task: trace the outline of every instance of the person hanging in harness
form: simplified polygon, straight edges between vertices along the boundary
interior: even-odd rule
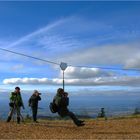
[[[69,99],[68,94],[67,92],[63,92],[65,91],[61,88],[60,87],[57,91],[57,93],[53,100],[57,107],[57,111],[60,116],[63,117],[69,116],[73,121],[76,126],[82,126],[86,125],[84,123],[84,121],[78,119],[73,112],[69,111],[68,107],[69,103]]]
[[[34,90],[34,92],[32,96],[30,97],[29,102],[29,106],[31,107],[32,111],[32,113],[33,121],[37,123],[38,122],[37,119],[37,115],[38,105],[38,101],[42,100],[41,99],[40,95],[42,94],[37,91],[39,90]]]
[[[12,117],[15,112],[17,113],[17,121],[18,125],[20,122],[21,112],[20,113],[21,109],[22,106],[24,110],[24,106],[22,98],[20,91],[20,88],[19,87],[15,87],[15,91],[13,92],[11,92],[10,97],[10,101],[9,105],[10,107],[10,111],[8,115],[7,122],[11,122],[10,121]]]

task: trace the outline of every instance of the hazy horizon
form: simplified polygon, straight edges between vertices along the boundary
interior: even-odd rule
[[[135,108],[139,108],[140,110],[140,88],[131,89],[131,90],[126,87],[122,90],[122,88],[119,89],[118,87],[112,87],[112,91],[111,89],[105,86],[91,87],[83,87],[79,86],[79,87],[75,86],[71,87],[66,86],[66,91],[70,92],[69,93],[70,103],[69,108],[77,114],[82,115],[93,117],[96,117],[102,107],[104,107],[107,115],[108,116],[125,115],[134,113]],[[28,106],[28,101],[29,97],[33,94],[33,89],[38,89],[41,93],[42,91],[42,96],[41,94],[42,99],[39,103],[39,115],[46,116],[59,116],[56,114],[52,114],[49,109],[49,104],[53,99],[56,93],[58,86],[53,86],[53,88],[46,85],[46,89],[41,90],[41,88],[39,89],[39,86],[35,86],[34,88],[28,90],[24,90],[24,85],[21,89],[21,92],[22,96],[25,106],[25,110],[22,111],[24,115],[30,114],[31,116],[31,112]],[[0,111],[1,109],[0,117],[4,119],[7,115],[9,110],[9,98],[10,92],[15,91],[10,89],[6,91],[0,91],[1,98],[0,99]]]

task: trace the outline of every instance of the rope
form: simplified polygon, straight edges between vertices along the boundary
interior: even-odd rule
[[[34,59],[48,63],[49,63],[60,66],[60,64],[53,61],[48,60],[36,57],[28,55],[21,53],[6,49],[2,48],[0,48],[0,50],[11,53],[22,56]],[[93,67],[94,66],[90,67],[92,66],[80,66],[76,65],[78,66],[74,65],[68,65],[68,66],[80,68],[96,68],[110,70],[119,70],[120,72],[120,70],[135,71],[140,71],[140,69],[134,68],[129,69],[127,68],[120,68],[106,67],[101,67],[97,66]]]

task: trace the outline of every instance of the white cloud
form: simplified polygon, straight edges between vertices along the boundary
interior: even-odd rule
[[[140,68],[140,52],[139,49],[137,53],[136,51],[136,53],[132,55],[132,57],[126,60],[125,64],[125,68]]]
[[[50,82],[51,81],[46,78],[11,78],[9,79],[4,79],[3,82],[5,84],[49,84]]]
[[[7,48],[10,48],[20,45],[25,42],[28,41],[32,40],[32,38],[38,35],[40,35],[45,32],[47,32],[56,26],[59,26],[57,25],[62,24],[60,23],[64,21],[62,20],[57,20],[59,21],[50,24],[45,27],[44,27],[33,32],[25,36],[24,36],[21,38],[8,45]]]
[[[122,86],[139,86],[140,80],[140,76],[118,76],[116,73],[104,71],[97,68],[82,68],[68,67],[65,72],[65,84],[67,85],[71,85],[88,86],[102,85],[109,86],[113,85]],[[61,70],[59,77],[60,78],[47,79],[49,78],[27,78],[29,77],[23,78],[12,78],[4,79],[3,82],[5,84],[18,85],[22,84],[29,85],[62,85],[63,82],[62,77],[62,72]]]
[[[65,78],[82,79],[92,78],[99,77],[112,76],[115,74],[111,72],[107,72],[98,68],[84,68],[86,67],[80,68],[72,67],[68,67],[65,71]],[[62,77],[62,73],[61,71],[61,75]]]
[[[137,76],[132,77],[130,76],[122,76],[118,77],[112,76],[114,77],[101,77],[97,78],[81,79],[65,79],[66,86],[67,85],[71,85],[88,86],[103,85],[106,86],[139,86],[140,80],[140,75],[139,77]],[[42,78],[8,78],[10,79],[5,79],[3,80],[3,84],[19,85],[22,84],[20,85],[24,84],[28,85],[26,84],[35,85],[62,85],[62,79],[56,79],[58,78],[54,79]]]
[[[61,57],[59,56],[58,60],[66,62],[68,62],[73,65],[92,65],[96,66],[105,65],[117,65],[122,66],[125,68],[140,68],[140,49],[139,47],[140,43],[131,43],[131,44],[113,45],[114,44],[110,45],[96,46],[82,49],[78,49],[80,50],[72,53],[73,54],[68,54],[64,55]]]

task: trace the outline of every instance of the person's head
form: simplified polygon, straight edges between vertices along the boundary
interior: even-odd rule
[[[104,108],[101,108],[101,111],[104,111]]]
[[[34,94],[37,96],[41,95],[41,94],[38,90],[34,90]]]
[[[15,91],[16,93],[20,93],[20,87],[15,87]]]
[[[64,91],[62,88],[58,88],[57,90],[57,94],[62,95],[63,95]]]
[[[68,97],[68,93],[66,92],[63,93],[64,97]]]

